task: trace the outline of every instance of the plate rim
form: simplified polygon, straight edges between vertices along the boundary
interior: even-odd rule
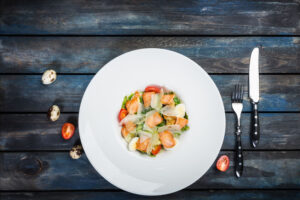
[[[86,149],[89,149],[85,143],[85,140],[82,134],[80,134],[80,125],[82,109],[83,102],[85,98],[87,91],[91,85],[91,84],[98,74],[102,72],[104,68],[106,68],[111,62],[120,57],[137,51],[152,50],[167,51],[184,57],[198,66],[201,70],[204,75],[210,80],[213,85],[213,86],[217,93],[218,97],[219,105],[221,105],[222,115],[222,119],[223,123],[221,124],[220,122],[220,127],[222,124],[223,134],[222,141],[216,156],[215,155],[216,159],[221,150],[222,145],[224,142],[225,135],[226,131],[226,116],[224,104],[221,94],[217,86],[211,77],[200,65],[190,58],[182,54],[172,50],[160,48],[141,48],[139,49],[135,49],[121,54],[115,57],[110,60],[99,69],[90,81],[88,85],[85,90],[81,100],[80,105],[78,117],[78,123],[79,137],[81,141],[81,143],[85,152],[87,152]],[[199,177],[194,181],[193,181],[188,185],[183,188],[172,191],[161,193],[152,194],[135,191],[132,191],[125,188],[121,185],[115,182],[109,177],[104,174],[105,173],[100,173],[96,167],[94,165],[92,160],[94,160],[87,154],[89,153],[85,153],[86,156],[89,162],[98,174],[104,178],[107,181],[114,186],[115,186],[124,191],[134,194],[146,196],[157,196],[171,194],[181,190],[188,187],[193,184],[207,173],[207,171],[211,168],[214,163],[214,162],[210,165],[208,169]]]

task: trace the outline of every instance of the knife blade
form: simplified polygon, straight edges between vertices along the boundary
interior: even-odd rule
[[[259,142],[260,136],[259,118],[258,113],[259,93],[259,48],[255,47],[257,48],[254,48],[251,54],[249,72],[249,96],[251,100],[252,108],[251,121],[250,142],[252,147],[256,148]]]

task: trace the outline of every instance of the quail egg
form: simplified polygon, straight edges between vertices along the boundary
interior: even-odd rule
[[[70,157],[73,159],[79,159],[81,156],[83,152],[83,147],[80,145],[75,145],[70,151]]]
[[[48,111],[48,116],[50,120],[54,122],[55,121],[59,119],[60,115],[60,108],[56,105],[54,105],[50,107]]]
[[[51,69],[49,70],[47,70],[43,73],[42,78],[42,82],[44,85],[48,85],[54,82],[55,81],[57,76],[55,71]]]

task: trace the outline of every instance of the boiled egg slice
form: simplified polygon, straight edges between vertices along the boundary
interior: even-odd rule
[[[128,149],[131,151],[135,151],[136,150],[136,146],[137,142],[139,139],[139,137],[135,137],[131,139],[128,145]]]

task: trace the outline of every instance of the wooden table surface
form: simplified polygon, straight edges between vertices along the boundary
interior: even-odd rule
[[[106,63],[116,56],[134,49],[152,47],[169,49],[183,54],[197,62],[209,73],[221,92],[226,112],[226,134],[220,154],[228,154],[231,161],[229,170],[224,173],[218,172],[213,165],[204,176],[191,186],[174,194],[161,197],[149,197],[155,199],[282,199],[300,199],[300,6],[299,0],[267,0],[263,1],[237,0],[193,0],[129,1],[108,0],[96,1],[76,0],[72,1],[60,0],[30,1],[0,0],[0,199],[25,199],[145,199],[145,197],[130,194],[120,190],[109,183],[94,170],[84,154],[79,160],[72,160],[69,156],[69,150],[79,139],[78,130],[70,141],[62,140],[60,131],[63,123],[70,122],[77,124],[78,110],[84,90],[95,73]],[[250,107],[248,95],[245,99],[242,123],[243,130],[242,143],[245,149],[244,156],[244,175],[239,179],[235,178],[233,171],[234,135],[234,116],[231,108],[230,95],[236,83],[245,84],[247,91],[249,59],[252,49],[257,46],[261,47],[260,72],[260,89],[261,143],[255,150],[249,146]],[[41,85],[41,75],[48,68],[55,69],[59,76],[54,84],[47,86]],[[61,118],[56,122],[50,122],[46,115],[48,108],[54,104],[60,105],[62,112]]]

